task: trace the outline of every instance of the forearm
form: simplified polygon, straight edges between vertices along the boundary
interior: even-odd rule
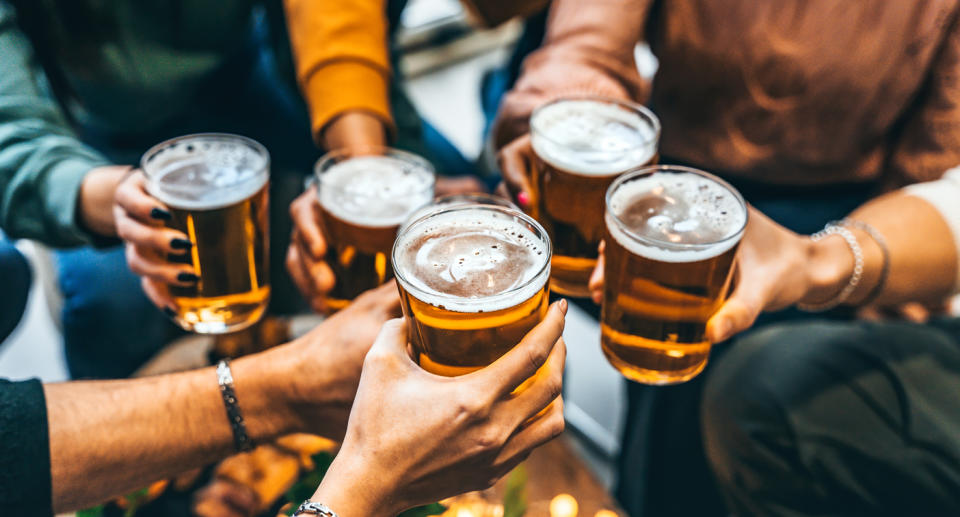
[[[951,294],[957,275],[958,260],[956,247],[950,228],[936,209],[922,199],[898,191],[870,201],[850,214],[849,218],[869,224],[884,238],[889,254],[886,279],[882,278],[885,259],[882,249],[869,233],[854,227],[850,227],[862,249],[864,261],[863,278],[848,300],[855,305],[876,294],[875,303],[887,306],[913,301],[939,302]],[[810,269],[817,278],[813,282],[814,288],[807,300],[823,300],[838,292],[848,283],[853,271],[854,261],[848,246],[841,238],[834,236],[813,244],[816,258],[810,262]],[[875,292],[881,279],[883,283],[879,292]]]
[[[49,427],[54,509],[59,512],[85,507],[142,487],[152,482],[222,458],[233,451],[233,434],[227,420],[214,369],[208,368],[177,374],[129,380],[75,382],[45,386]],[[251,438],[255,441],[266,440],[295,429],[296,425],[281,396],[278,381],[286,378],[271,361],[258,361],[255,356],[233,362],[235,392]]]
[[[366,464],[362,459],[346,450],[340,452],[310,500],[327,505],[341,517],[392,517],[406,509],[390,495],[394,487],[387,474],[383,472],[370,472],[365,468]]]

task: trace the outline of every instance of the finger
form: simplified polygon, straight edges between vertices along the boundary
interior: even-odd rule
[[[148,299],[157,307],[161,309],[167,316],[172,318],[177,315],[177,305],[170,294],[166,284],[161,283],[145,278],[141,278],[141,286]]]
[[[930,317],[930,312],[926,307],[919,303],[915,302],[909,302],[899,306],[899,312],[900,316],[910,322],[917,323],[926,323]]]
[[[290,243],[285,260],[285,265],[288,272],[295,285],[305,300],[311,303],[313,298],[312,283],[309,281],[307,271],[301,259],[299,249],[295,243]]]
[[[530,157],[533,152],[529,133],[515,140],[505,147],[498,156],[504,182],[511,195],[511,199],[515,200],[521,208],[528,208],[532,200],[532,190],[528,179],[530,172]]]
[[[513,425],[518,426],[540,412],[562,394],[563,376],[566,354],[566,349],[564,341],[561,337],[553,348],[546,363],[535,375],[531,384],[514,395],[503,405],[511,409],[505,411],[513,420]]]
[[[115,201],[120,207],[133,217],[147,224],[154,223],[159,224],[172,218],[171,214],[165,205],[149,195],[145,188],[146,182],[142,172],[138,171],[132,174],[118,186],[115,195]]]
[[[173,285],[184,286],[193,286],[199,281],[199,277],[194,273],[190,265],[182,264],[174,264],[161,259],[151,250],[138,247],[132,244],[128,243],[126,247],[126,257],[128,268],[137,275],[149,278]]]
[[[446,177],[438,178],[435,185],[435,193],[438,197],[442,196],[462,194],[485,193],[487,190],[485,186],[477,177],[470,175],[462,175],[464,176]]]
[[[725,341],[734,335],[751,327],[759,315],[764,305],[759,289],[754,289],[742,283],[735,290],[733,294],[722,306],[718,312],[711,317],[707,324],[706,333],[708,340],[713,343],[717,343]]]
[[[327,244],[322,232],[320,221],[321,216],[318,207],[318,200],[316,196],[316,186],[311,186],[308,190],[299,196],[290,206],[290,215],[304,249],[314,259],[319,260],[323,258],[327,250]]]
[[[186,235],[181,232],[167,228],[146,225],[128,216],[122,210],[116,220],[116,227],[118,235],[121,239],[138,247],[151,249],[161,254],[181,255],[187,252],[193,245]]]
[[[408,340],[407,325],[405,318],[396,318],[384,322],[377,337],[374,342],[365,359],[365,363],[378,360],[404,358],[406,363],[413,365],[406,353],[406,345]]]
[[[595,304],[600,304],[602,301],[604,284],[605,248],[605,242],[601,241],[598,247],[598,258],[597,263],[589,279],[589,289],[591,293],[591,297]]]
[[[300,248],[300,256],[309,279],[312,284],[315,297],[323,297],[332,290],[335,284],[336,280],[335,274],[329,264],[324,259],[316,260],[304,252],[303,248]]]
[[[497,387],[494,396],[501,397],[510,393],[527,379],[534,375],[540,367],[544,365],[550,356],[553,348],[560,338],[564,329],[567,301],[562,299],[550,306],[545,318],[525,336],[521,342],[488,367],[468,375],[474,376],[485,386]]]
[[[544,414],[531,421],[525,426],[519,429],[510,437],[502,448],[495,462],[510,468],[520,461],[534,449],[548,442],[563,433],[565,426],[563,411],[564,406],[562,397],[558,397]]]

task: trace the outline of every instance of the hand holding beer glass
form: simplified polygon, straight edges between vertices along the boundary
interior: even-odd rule
[[[133,172],[117,190],[115,211],[118,233],[127,243],[127,258],[131,270],[144,277],[143,284],[148,296],[184,329],[204,334],[219,334],[241,330],[258,321],[265,311],[270,295],[268,256],[269,237],[268,216],[269,155],[262,145],[244,137],[222,134],[199,134],[176,138],[159,144],[148,151],[141,160],[141,171]]]
[[[606,195],[606,234],[603,267],[603,288],[601,324],[603,351],[613,366],[629,379],[648,384],[672,384],[686,381],[700,373],[706,365],[711,347],[707,334],[707,323],[723,304],[730,290],[736,253],[747,222],[747,207],[739,193],[723,180],[697,169],[675,166],[654,166],[639,169],[623,176],[612,184]]]
[[[393,246],[393,263],[402,300],[402,306],[410,326],[410,339],[414,360],[425,370],[438,375],[453,376],[468,374],[491,364],[520,342],[526,334],[544,318],[548,307],[547,281],[550,273],[551,245],[545,231],[536,221],[516,210],[503,206],[467,204],[431,212],[404,227]]]
[[[435,176],[433,168],[427,161],[413,154],[389,148],[371,147],[362,150],[334,151],[321,158],[316,165],[316,190],[301,196],[291,208],[295,229],[287,259],[287,267],[299,289],[317,311],[342,309],[361,293],[382,284],[391,278],[390,251],[400,226],[412,213],[430,203],[434,194]]]
[[[589,295],[588,280],[596,264],[597,247],[603,236],[603,201],[606,190],[616,177],[628,170],[656,161],[660,128],[658,119],[646,107],[623,101],[589,97],[560,99],[537,108],[530,119],[530,134],[505,147],[501,154],[501,164],[505,181],[513,192],[523,191],[529,199],[517,198],[520,205],[546,228],[554,247],[551,284],[551,290],[566,296],[585,297]]]

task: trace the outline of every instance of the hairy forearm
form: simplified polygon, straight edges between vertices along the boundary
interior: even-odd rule
[[[177,374],[127,380],[72,382],[45,386],[49,424],[54,510],[61,512],[96,504],[110,497],[140,488],[152,482],[222,458],[233,451],[233,435],[227,420],[214,369],[208,368]],[[236,394],[252,439],[259,441],[293,430],[294,423],[278,395],[279,386],[271,385],[284,376],[275,370],[273,362],[250,358],[236,361],[233,367]]]

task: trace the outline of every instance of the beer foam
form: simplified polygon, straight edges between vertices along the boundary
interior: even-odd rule
[[[412,223],[396,242],[393,253],[394,269],[402,273],[396,275],[404,289],[423,302],[457,312],[490,312],[515,306],[532,297],[544,286],[549,275],[549,247],[528,227],[509,213],[490,208],[470,207],[435,214]]]
[[[721,184],[699,175],[656,172],[652,174],[628,180],[618,186],[610,198],[606,221],[607,227],[617,242],[634,254],[655,260],[672,263],[701,261],[720,255],[735,246],[740,239],[734,238],[746,224],[746,210],[736,195]],[[613,213],[622,225],[612,218]]]
[[[423,166],[390,156],[361,156],[337,163],[322,173],[319,188],[319,198],[324,209],[341,219],[356,225],[370,227],[387,227],[400,225],[416,210],[430,203],[433,197],[433,187],[434,179],[432,171]]]
[[[252,196],[263,188],[269,178],[268,157],[244,143],[230,140],[203,140],[199,136],[196,141],[185,140],[154,152],[148,152],[149,159],[144,161],[143,167],[148,177],[147,188],[150,194],[169,206],[189,210],[210,210],[234,204]]]
[[[657,142],[657,130],[648,120],[634,112],[607,102],[592,100],[566,100],[543,106],[536,111],[531,121],[532,130],[531,137],[532,146],[539,157],[553,166],[574,174],[587,175],[608,175],[617,174],[649,162],[656,152]]]

